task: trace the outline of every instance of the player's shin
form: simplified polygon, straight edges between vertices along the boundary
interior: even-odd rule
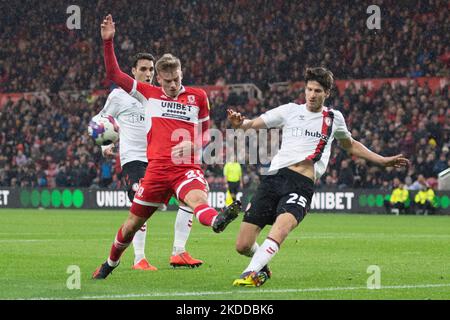
[[[133,241],[134,253],[135,255],[134,264],[136,264],[141,260],[145,258],[145,247],[147,231],[147,226],[145,223],[136,233],[134,236]]]
[[[208,226],[212,226],[213,223],[215,218],[218,214],[218,212],[207,204],[202,204],[195,207],[194,212],[194,213],[198,220],[202,225]]]
[[[112,267],[118,266],[120,258],[123,253],[130,244],[133,238],[134,234],[134,233],[125,234],[124,236],[123,231],[123,226],[121,226],[118,232],[111,248],[110,254],[108,260],[108,264]]]
[[[186,251],[185,247],[191,231],[192,227],[192,222],[193,214],[190,208],[186,207],[180,207],[178,211],[175,223],[175,227],[173,249],[172,255],[180,254]]]

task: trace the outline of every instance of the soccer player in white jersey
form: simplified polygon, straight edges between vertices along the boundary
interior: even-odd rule
[[[252,120],[248,120],[238,112],[227,110],[229,120],[235,129],[283,128],[281,148],[272,161],[268,176],[264,177],[244,216],[236,242],[236,249],[240,254],[252,257],[251,261],[240,277],[232,283],[236,286],[253,287],[262,285],[271,275],[268,265],[269,262],[279,250],[281,245],[288,235],[302,220],[308,212],[313,194],[314,181],[325,172],[330,156],[332,142],[336,138],[342,148],[353,155],[367,160],[383,167],[398,167],[407,166],[409,161],[400,154],[395,156],[384,157],[369,150],[362,144],[352,138],[341,112],[324,106],[325,99],[329,97],[334,80],[331,72],[323,67],[307,69],[305,75],[306,103],[301,105],[291,103],[277,107]],[[265,225],[273,225],[268,236],[260,246],[255,241]]]
[[[139,181],[144,177],[148,161],[146,156],[147,142],[147,133],[152,121],[145,121],[145,115],[144,106],[136,99],[120,88],[116,88],[109,95],[106,104],[98,115],[111,115],[119,121],[120,129],[119,151],[123,177],[125,181],[129,199],[132,203],[139,186]],[[173,250],[169,263],[175,267],[181,266],[194,267],[200,266],[204,261],[192,257],[186,250],[185,246],[191,230],[193,212],[189,207],[180,206],[176,217]],[[132,74],[137,81],[151,84],[154,76],[154,57],[148,53],[139,53],[133,57]],[[158,270],[155,266],[151,265],[145,256],[145,244],[147,229],[146,222],[139,231],[137,231],[133,239],[133,244],[135,257],[132,269],[137,270]],[[102,152],[104,156],[114,156],[113,145],[102,146]]]

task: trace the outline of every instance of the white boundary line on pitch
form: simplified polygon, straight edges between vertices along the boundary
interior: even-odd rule
[[[316,233],[318,234],[298,235],[290,240],[305,240],[338,239],[376,239],[380,238],[384,239],[389,236],[389,239],[408,239],[415,238],[419,239],[424,238],[430,238],[434,240],[438,240],[450,238],[450,234],[432,235],[434,234],[410,234],[390,235],[383,233],[368,234],[360,233],[347,233],[340,234],[332,233],[328,234],[324,233]],[[109,237],[107,238],[99,238],[77,239],[46,238],[38,239],[0,239],[0,243],[3,242],[34,242],[57,241],[85,241],[98,240],[103,241],[112,239]],[[168,237],[164,234],[152,233],[155,237],[155,241],[158,240],[164,241],[173,239],[173,237]],[[235,239],[235,237],[227,236],[221,236],[219,240],[224,240]],[[25,234],[15,233],[14,236],[27,235],[29,234]],[[36,233],[35,235],[48,235],[48,233],[41,233],[43,234]],[[14,233],[0,233],[0,237],[2,235],[12,234]],[[206,235],[207,233],[198,234],[202,236]]]
[[[372,292],[376,292],[385,289],[410,289],[431,288],[450,287],[450,284],[424,284],[420,285],[407,285],[387,286],[383,286],[379,289],[368,289],[367,286],[353,287],[335,287],[292,289],[259,289],[255,290],[249,289],[245,290],[223,291],[188,292],[172,292],[150,293],[135,294],[109,295],[86,296],[67,298],[47,297],[23,298],[17,298],[17,300],[56,300],[79,299],[123,299],[130,298],[163,297],[179,297],[202,296],[230,295],[237,294],[247,294],[286,293],[324,292],[343,291],[364,290],[368,290]]]

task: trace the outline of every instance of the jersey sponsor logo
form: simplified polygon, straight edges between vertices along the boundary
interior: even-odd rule
[[[161,102],[162,107],[166,109],[168,111],[179,111],[190,112],[193,107],[194,106],[189,105],[185,105],[181,103],[176,102],[172,102],[162,101]]]
[[[305,121],[305,116],[303,115],[299,115],[299,120],[303,121],[304,119]]]
[[[145,120],[145,116],[142,114],[138,114],[134,113],[134,114],[129,115],[128,120],[128,122],[133,123],[143,123]]]
[[[305,131],[305,136],[308,137],[312,137],[319,138],[324,141],[327,142],[329,138],[329,136],[325,135],[318,131],[314,132],[313,132],[306,130]]]
[[[161,101],[161,106],[163,111],[162,113],[162,117],[166,117],[171,118],[178,119],[186,121],[190,121],[195,115],[194,113],[199,112],[197,111],[198,107],[190,105],[186,105],[178,102],[175,102]]]
[[[191,117],[178,114],[168,113],[163,113],[162,116],[163,117],[173,118],[176,119],[188,121],[191,119],[189,118]]]

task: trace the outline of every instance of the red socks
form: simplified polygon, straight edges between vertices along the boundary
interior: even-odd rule
[[[117,234],[114,242],[111,248],[109,259],[112,261],[118,261],[125,250],[130,244],[133,238],[132,236],[130,239],[125,239],[122,234],[122,227],[124,226],[121,226]]]
[[[214,219],[218,214],[218,212],[207,204],[203,204],[198,206],[194,209],[194,213],[200,223],[206,226],[211,226]]]

